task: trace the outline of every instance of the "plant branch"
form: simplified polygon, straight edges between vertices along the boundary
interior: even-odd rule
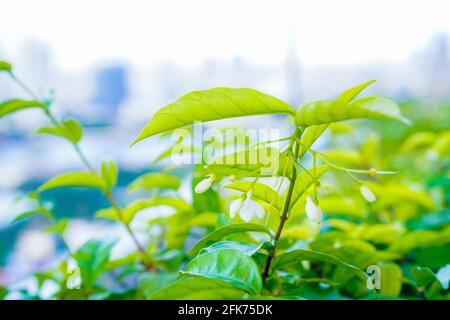
[[[274,243],[273,247],[268,256],[266,262],[262,275],[263,284],[269,275],[271,263],[274,257],[276,249],[277,244],[281,236],[282,231],[287,220],[289,215],[290,204],[295,184],[297,177],[297,171],[295,165],[296,164],[292,164],[292,170],[290,182],[287,193],[285,202],[282,213],[280,217],[280,221],[274,238]],[[298,128],[293,136],[293,141],[290,145],[293,151],[294,157],[296,159],[299,153],[299,144],[295,140],[299,139],[302,133]]]

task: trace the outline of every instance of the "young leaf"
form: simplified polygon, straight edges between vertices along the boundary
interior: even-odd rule
[[[74,257],[81,272],[82,285],[86,288],[92,288],[98,278],[105,269],[108,262],[111,250],[115,243],[116,242],[104,242],[97,240],[89,240],[84,244],[74,253]]]
[[[205,277],[195,276],[197,277],[183,278],[161,289],[153,294],[150,298],[158,300],[217,300],[242,299],[248,295],[246,292],[224,281]]]
[[[348,103],[352,101],[358,94],[373,83],[375,82],[375,80],[371,80],[364,83],[351,88],[347,90],[340,94],[337,100],[340,102],[344,103]]]
[[[149,173],[142,175],[137,178],[129,185],[128,190],[133,191],[143,189],[159,188],[162,189],[170,189],[177,190],[180,186],[180,182],[179,178],[174,176],[162,173]]]
[[[24,100],[14,99],[12,100],[8,100],[1,103],[0,104],[0,118],[7,115],[20,110],[31,108],[41,108],[44,106],[41,102],[33,100]]]
[[[291,207],[292,209],[308,189],[312,185],[314,181],[314,177],[317,179],[322,175],[328,170],[328,165],[323,165],[321,166],[317,166],[314,171],[314,168],[312,168],[307,171],[303,171],[300,175],[296,180],[293,191],[291,199]]]
[[[101,177],[93,173],[83,172],[74,172],[70,173],[65,173],[52,178],[38,188],[38,192],[42,192],[46,190],[63,187],[79,187],[96,188],[104,191],[108,189],[106,181]]]
[[[159,133],[193,124],[196,121],[203,121],[203,122],[228,118],[254,115],[284,113],[294,115],[295,111],[290,105],[274,97],[252,89],[242,88],[215,88],[207,90],[190,92],[173,103],[161,108],[144,128],[133,144],[139,141]]]
[[[13,219],[12,223],[18,222],[30,217],[38,215],[44,215],[46,218],[51,219],[52,217],[51,213],[47,210],[44,208],[39,208],[35,209],[23,212],[19,214]]]
[[[314,262],[325,262],[333,264],[341,267],[345,269],[356,276],[363,281],[365,281],[367,277],[363,271],[356,267],[352,265],[346,263],[337,257],[333,255],[317,251],[297,249],[291,251],[285,252],[277,256],[273,264],[273,270],[279,269],[287,266],[293,263],[297,263],[303,260],[306,260]]]
[[[206,247],[212,243],[220,240],[226,236],[236,233],[249,232],[258,232],[267,233],[272,239],[272,233],[269,229],[262,225],[251,223],[242,223],[238,224],[234,224],[226,226],[216,230],[199,240],[189,251],[189,255],[193,256],[198,254],[198,253],[202,248]]]
[[[226,249],[207,252],[200,255],[193,259],[188,265],[185,271],[180,272],[185,276],[199,276],[221,280],[225,281],[252,294],[258,294],[262,288],[262,279],[258,268],[254,260],[238,250]]]
[[[74,143],[78,143],[82,138],[83,130],[81,124],[77,120],[73,119],[69,119],[63,121],[61,126],[49,126],[43,127],[37,130],[36,133],[43,134],[48,134],[58,136],[65,138]]]
[[[299,147],[299,153],[298,158],[301,159],[302,157],[314,143],[322,134],[327,128],[329,124],[323,124],[321,125],[313,125],[306,128],[302,135],[301,139],[301,143]]]
[[[117,166],[114,161],[103,161],[101,165],[101,173],[102,177],[106,182],[109,188],[112,188],[116,185],[118,177],[118,170]]]
[[[48,227],[46,227],[42,229],[44,232],[56,234],[63,234],[65,231],[67,227],[68,223],[68,219],[62,219],[55,224]]]
[[[12,72],[12,65],[9,63],[5,61],[1,61],[0,59],[0,72],[4,71],[10,73]]]
[[[252,188],[252,197],[263,201],[269,205],[273,205],[279,212],[282,207],[282,199],[274,189],[267,185],[259,182],[254,183],[251,181],[239,181],[223,186],[227,188],[243,192],[247,192],[251,186]]]
[[[337,100],[327,100],[312,102],[303,106],[295,116],[295,123],[300,126],[306,126],[323,124],[352,119],[365,118],[397,120],[408,124],[409,120],[405,118],[400,114],[400,110],[397,104],[386,98],[372,96],[374,97],[367,97],[356,100],[350,103],[344,103]]]

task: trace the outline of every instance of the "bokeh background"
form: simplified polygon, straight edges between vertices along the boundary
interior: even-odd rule
[[[2,0],[1,4],[0,35],[0,60],[10,61],[21,78],[43,97],[55,97],[54,111],[60,116],[78,118],[86,127],[82,146],[94,163],[110,158],[117,161],[121,169],[118,194],[121,201],[126,202],[130,197],[120,189],[145,170],[153,170],[152,161],[163,148],[156,140],[150,140],[129,149],[129,144],[155,111],[188,91],[219,86],[250,87],[275,95],[297,107],[310,100],[331,98],[347,87],[372,79],[378,80],[369,92],[388,96],[402,103],[416,105],[412,115],[426,115],[428,122],[424,127],[440,130],[449,128],[450,72],[450,4],[447,0],[410,1],[363,1],[359,0],[319,1],[197,1],[170,0],[166,1]],[[31,110],[0,120],[0,283],[15,284],[23,283],[31,271],[48,266],[57,258],[61,245],[51,236],[37,231],[43,222],[37,219],[11,224],[11,220],[31,204],[18,199],[54,174],[83,168],[69,146],[54,137],[33,135],[34,130],[48,122],[38,111]],[[92,220],[93,212],[108,205],[97,191],[74,189],[62,189],[46,194],[47,200],[53,202],[57,216],[74,218],[67,233],[67,243],[75,248],[89,238],[101,235],[120,235],[123,231],[118,227]],[[0,76],[0,99],[27,96],[5,76]],[[117,250],[129,247],[131,243],[126,243]]]

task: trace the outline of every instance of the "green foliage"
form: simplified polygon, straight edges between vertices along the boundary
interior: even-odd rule
[[[252,294],[258,294],[262,288],[262,281],[259,269],[254,261],[249,257],[240,251],[231,249],[222,249],[218,250],[215,250],[201,254],[192,260],[181,274],[184,276],[199,276],[221,280],[231,284]]]
[[[18,111],[33,108],[43,108],[44,104],[38,101],[34,100],[24,100],[15,99],[6,101],[0,103],[0,118]]]
[[[207,90],[192,92],[185,95],[175,102],[162,108],[156,113],[148,124],[144,128],[134,143],[159,133],[193,124],[196,121],[208,121],[229,118],[263,114],[273,114],[278,113],[295,114],[295,110],[284,102],[271,96],[252,89],[242,88],[238,89],[226,88],[215,88]]]
[[[223,152],[202,162],[172,174],[174,166],[142,174],[129,184],[128,191],[152,191],[133,193],[133,201],[126,204],[118,186],[119,169],[114,161],[103,161],[100,166],[92,165],[80,146],[83,135],[82,125],[74,119],[57,120],[48,101],[10,100],[0,104],[0,117],[28,108],[41,109],[51,124],[35,131],[65,138],[88,171],[64,173],[50,179],[27,197],[34,201],[34,207],[16,216],[15,222],[42,215],[40,230],[54,235],[68,251],[56,265],[35,274],[38,293],[20,292],[24,298],[41,298],[40,290],[48,280],[60,288],[52,297],[58,299],[394,299],[449,299],[450,260],[448,256],[450,236],[448,204],[450,200],[449,173],[450,128],[440,125],[437,130],[431,120],[428,126],[417,128],[422,123],[414,112],[408,112],[414,120],[410,127],[379,123],[371,129],[371,121],[344,126],[340,121],[359,118],[400,120],[407,123],[396,103],[386,98],[356,96],[375,81],[369,81],[342,92],[337,99],[307,103],[297,111],[279,99],[252,89],[217,88],[189,93],[156,112],[134,143],[160,133],[160,140],[166,140],[175,130],[196,123],[238,117],[271,114],[291,115],[292,135],[279,140],[280,149],[268,141],[252,145],[242,145],[228,153]],[[121,224],[135,247],[134,251],[117,259],[110,259],[114,241],[89,240],[73,252],[65,242],[66,231],[70,220],[54,215],[52,206],[40,198],[44,191],[64,187],[94,188],[100,190],[110,205],[96,212],[95,217]],[[184,151],[196,156],[201,150],[188,144],[189,139],[181,138],[157,157],[158,169],[170,155]],[[142,211],[151,208],[154,215],[136,233],[134,219]],[[380,288],[370,289],[367,285],[371,277],[368,266],[380,271]],[[0,61],[0,70],[18,83],[9,63]],[[316,148],[315,142],[328,130],[330,139]],[[0,287],[0,300],[11,292],[17,294],[18,290]],[[245,216],[249,223],[241,223],[243,210],[253,211]],[[189,181],[191,191],[181,188],[182,182]],[[69,284],[79,281],[80,288],[69,288]],[[18,82],[35,99],[33,94],[23,83]],[[161,215],[161,207],[172,209]],[[234,145],[235,141],[225,141],[226,146]],[[116,194],[121,195],[120,202],[115,199]]]

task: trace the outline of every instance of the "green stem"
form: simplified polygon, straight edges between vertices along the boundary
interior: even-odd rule
[[[145,249],[140,243],[132,229],[130,228],[129,224],[124,221],[123,216],[123,211],[109,190],[103,193],[110,203],[116,210],[120,219],[133,241],[139,251],[145,256],[147,256]],[[97,173],[94,167],[89,161],[77,143],[70,141],[76,153],[83,163],[88,170],[93,173]],[[23,82],[12,73],[10,73],[11,78],[26,92],[34,99],[41,102],[37,95]],[[49,108],[48,104],[42,103],[45,105],[42,109],[44,113],[52,124],[56,127],[62,127],[62,124],[58,121]]]
[[[295,184],[297,177],[297,171],[295,165],[296,164],[292,164],[292,170],[291,177],[287,193],[285,202],[282,213],[280,217],[280,221],[274,238],[274,244],[272,250],[270,250],[262,275],[263,283],[265,282],[268,276],[270,271],[270,267],[275,254],[277,244],[281,236],[282,231],[287,220],[289,215],[290,204]],[[294,142],[290,144],[291,149],[292,148],[295,160],[298,156],[299,152],[299,145],[296,141],[296,139],[299,139],[302,133],[298,128],[292,137]]]

